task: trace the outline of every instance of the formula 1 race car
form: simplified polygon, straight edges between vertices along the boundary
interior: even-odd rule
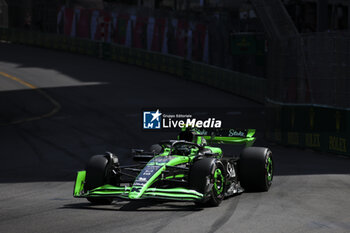
[[[104,155],[96,155],[90,158],[85,171],[78,172],[74,188],[74,197],[85,198],[93,204],[110,204],[114,198],[123,198],[131,200],[153,198],[186,201],[192,201],[202,206],[218,206],[224,198],[240,193],[245,190],[254,191],[266,191],[270,188],[273,177],[273,166],[272,153],[268,148],[258,147],[251,147],[255,140],[254,135],[256,130],[236,130],[232,129],[226,130],[208,130],[186,129],[179,134],[177,140],[167,140],[151,146],[150,151],[138,150],[133,150],[133,158],[140,163],[128,166],[121,166],[117,156],[108,152]],[[208,146],[221,143],[232,144],[245,144],[247,148],[243,149],[238,157],[223,157],[222,149],[218,147]]]

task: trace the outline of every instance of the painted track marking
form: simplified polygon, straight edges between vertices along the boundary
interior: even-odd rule
[[[33,121],[38,120],[45,118],[50,117],[55,114],[61,109],[61,105],[54,99],[45,92],[38,87],[12,75],[0,71],[0,75],[4,77],[8,78],[16,82],[37,92],[44,97],[50,102],[51,102],[54,107],[51,111],[42,115],[18,120],[15,120],[5,124],[0,124],[0,125],[4,125],[19,124],[25,122]]]

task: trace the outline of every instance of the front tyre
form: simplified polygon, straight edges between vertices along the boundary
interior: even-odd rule
[[[103,155],[96,155],[91,157],[87,165],[86,170],[86,182],[84,186],[84,191],[86,192],[88,191],[104,185],[106,181],[106,174],[108,163],[108,159]],[[112,203],[113,199],[111,198],[104,198],[90,197],[86,199],[93,204],[100,205],[107,205]]]
[[[195,190],[205,195],[203,202],[196,202],[197,205],[204,206],[219,206],[224,197],[225,183],[225,170],[223,164],[219,160],[212,158],[205,158],[195,162],[191,168],[189,179],[190,188]]]
[[[268,191],[272,183],[274,172],[274,166],[272,156],[272,152],[268,148],[260,147],[249,147],[244,149],[241,153],[239,161],[239,177],[240,183],[243,188],[248,191]]]
[[[223,164],[221,162],[216,164],[216,168],[214,174],[213,187],[212,191],[212,195],[209,201],[209,204],[212,206],[218,206],[224,198],[225,182],[225,172]]]

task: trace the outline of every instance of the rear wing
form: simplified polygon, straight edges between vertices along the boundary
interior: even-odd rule
[[[219,144],[235,144],[244,145],[244,143],[247,147],[252,146],[255,140],[255,137],[253,137],[256,131],[255,129],[235,130],[237,129],[206,129],[204,130],[199,130],[200,136],[207,140],[208,144],[218,143]]]

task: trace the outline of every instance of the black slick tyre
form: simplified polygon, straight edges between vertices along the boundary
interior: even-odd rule
[[[87,165],[86,170],[86,182],[84,186],[84,190],[85,192],[101,186],[105,184],[106,176],[106,170],[108,163],[108,159],[103,155],[96,155],[91,157]],[[86,199],[93,204],[97,204],[101,205],[103,204],[108,205],[106,204],[111,204],[113,200],[112,198],[104,198],[90,197]]]
[[[260,147],[249,147],[244,149],[241,153],[239,161],[239,167],[238,171],[240,183],[243,188],[247,191],[255,191],[259,192],[268,191],[272,183],[274,166],[272,158],[272,152],[268,148]]]
[[[193,164],[190,171],[189,180],[190,188],[195,190],[205,195],[204,201],[200,202],[194,202],[200,206],[219,206],[224,197],[225,183],[225,176],[226,178],[224,167],[222,163],[218,160],[213,158],[205,158],[197,161]]]

